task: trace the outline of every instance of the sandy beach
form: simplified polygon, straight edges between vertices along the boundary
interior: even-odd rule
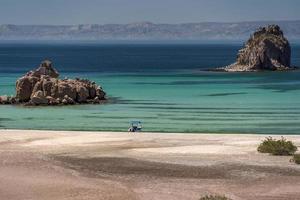
[[[183,200],[196,200],[207,194],[216,194],[225,195],[235,200],[280,200],[300,199],[300,166],[288,161],[292,157],[277,157],[258,153],[256,150],[257,146],[267,135],[208,134],[141,133],[143,134],[97,132],[38,131],[24,130],[0,130],[0,199],[11,200],[23,199],[38,200],[59,199],[63,200],[86,199],[133,200],[137,199],[150,200]],[[286,136],[287,139],[294,141],[296,145],[300,147],[300,136]]]

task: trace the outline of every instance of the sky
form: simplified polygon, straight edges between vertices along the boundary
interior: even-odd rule
[[[0,0],[0,24],[47,24],[51,25],[74,24],[96,24],[119,23],[128,23],[148,21],[155,23],[175,23],[198,22],[230,22],[268,20],[300,20],[300,0]]]

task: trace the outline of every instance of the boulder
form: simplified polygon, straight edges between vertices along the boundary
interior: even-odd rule
[[[62,104],[67,105],[68,105],[68,101],[65,99],[63,99],[62,102]]]
[[[285,38],[283,33],[278,25],[269,25],[269,26],[261,28],[254,33],[246,43],[243,49],[239,50],[236,62],[233,64],[223,68],[219,69],[230,72],[239,71],[245,72],[250,71],[273,70],[286,70],[295,69],[291,65],[291,48],[289,43],[287,39]]]
[[[58,104],[62,103],[62,99],[60,98],[56,98],[56,100],[58,103]]]
[[[38,78],[30,76],[24,76],[17,80],[16,85],[16,97],[22,102],[24,102],[29,101],[34,87],[37,82],[38,82]]]
[[[50,105],[57,105],[61,102],[51,96],[48,96],[46,97],[48,101],[49,106]]]
[[[46,105],[48,104],[48,100],[44,95],[43,91],[40,90],[38,91],[32,96],[31,100],[30,100],[33,105]]]
[[[67,102],[67,104],[75,104],[75,102],[72,98],[67,95],[65,95],[63,100],[66,100]]]
[[[4,96],[0,96],[0,103],[3,104],[7,104],[9,101],[9,97],[6,95],[2,95]]]

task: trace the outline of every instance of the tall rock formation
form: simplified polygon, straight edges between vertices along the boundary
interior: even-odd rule
[[[220,69],[228,72],[235,71],[248,72],[246,71],[277,70],[286,70],[295,69],[291,65],[291,48],[289,43],[287,39],[285,38],[283,33],[278,25],[269,25],[269,26],[258,29],[250,38],[246,43],[243,49],[239,50],[236,63]]]
[[[28,105],[52,105],[65,104],[96,103],[101,103],[102,100],[105,100],[105,93],[102,88],[95,83],[88,80],[76,78],[75,80],[71,79],[59,79],[59,74],[56,70],[52,65],[51,61],[45,59],[40,65],[37,69],[29,72],[21,78],[17,80],[16,85],[16,97],[13,97],[11,103],[24,103]]]

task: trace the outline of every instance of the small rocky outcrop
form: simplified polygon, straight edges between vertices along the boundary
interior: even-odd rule
[[[225,71],[230,72],[243,72],[269,70],[275,71],[277,70],[279,71],[295,69],[294,67],[291,67],[291,49],[290,45],[288,41],[284,36],[282,31],[278,25],[269,25],[269,26],[258,29],[250,38],[246,43],[243,49],[239,50],[236,63],[222,68],[218,68],[217,70]]]
[[[98,104],[105,100],[105,93],[102,88],[95,83],[85,79],[59,79],[59,74],[56,70],[52,65],[51,61],[45,59],[40,65],[37,69],[29,72],[25,75],[17,80],[16,85],[16,97],[0,96],[0,104],[15,104],[36,105],[68,105],[72,104],[93,103]]]

